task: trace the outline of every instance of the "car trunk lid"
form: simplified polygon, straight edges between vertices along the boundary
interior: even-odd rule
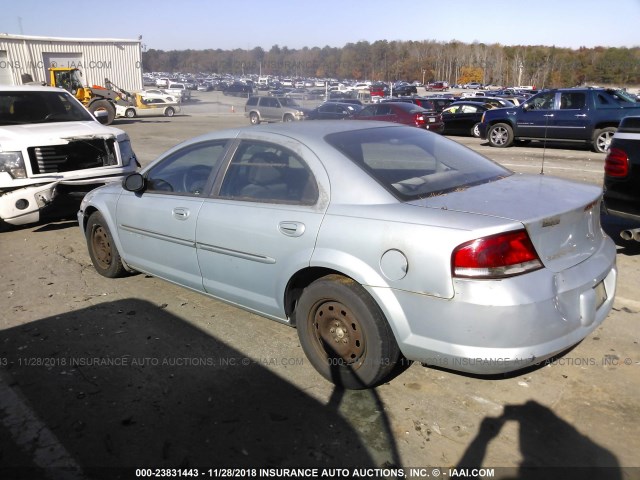
[[[546,267],[557,272],[582,262],[595,252],[603,240],[603,233],[600,226],[600,201],[602,192],[599,187],[567,181],[562,179],[540,175],[522,175],[516,174],[509,177],[445,194],[409,202],[417,206],[457,211],[502,218],[512,221],[518,221],[524,225],[541,260]]]

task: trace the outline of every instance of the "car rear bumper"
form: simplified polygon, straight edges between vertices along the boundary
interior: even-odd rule
[[[587,260],[562,272],[554,273],[546,269],[498,281],[461,279],[454,280],[455,296],[450,300],[393,289],[370,288],[390,322],[401,350],[407,358],[433,366],[477,374],[498,374],[517,370],[538,364],[578,343],[601,324],[612,308],[616,289],[617,271],[615,263],[615,244],[607,236],[598,251]]]

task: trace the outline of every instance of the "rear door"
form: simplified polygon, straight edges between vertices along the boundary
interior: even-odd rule
[[[196,234],[198,262],[202,273],[205,291],[215,296],[277,319],[286,320],[283,293],[292,274],[309,265],[320,226],[329,201],[329,185],[326,173],[316,157],[308,148],[287,138],[287,147],[264,140],[245,139],[240,142],[222,179],[218,181],[217,196],[205,199],[199,214]]]
[[[556,138],[581,140],[589,138],[589,134],[587,131],[589,127],[589,123],[585,92],[570,92],[560,92],[560,98],[559,107],[554,113],[553,121]]]

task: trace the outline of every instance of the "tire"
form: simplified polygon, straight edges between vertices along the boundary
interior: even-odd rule
[[[292,115],[288,114],[283,117],[283,122],[290,122],[294,121],[294,119]]]
[[[335,274],[323,277],[315,281],[305,288],[296,307],[296,324],[302,348],[311,363],[321,375],[338,386],[351,389],[363,389],[375,386],[383,382],[392,374],[400,357],[400,352],[392,332],[381,310],[364,288],[352,279]]]
[[[607,153],[610,146],[611,141],[617,129],[614,127],[605,127],[607,128],[600,129],[595,132],[592,143],[592,147],[595,152],[602,153]]]
[[[471,135],[476,138],[479,138],[480,136],[480,132],[479,127],[480,123],[476,123],[472,128],[471,131]]]
[[[112,123],[115,117],[115,106],[107,100],[103,99],[101,100],[97,100],[91,103],[88,108],[92,114],[98,111],[103,110],[108,113],[108,119],[106,124],[108,125]]]
[[[165,111],[164,115],[168,117],[173,117],[175,113],[175,111],[172,107],[168,107]]]
[[[126,109],[125,113],[125,117],[130,118],[135,118],[136,114],[135,110],[132,108],[128,108],[130,109]]]
[[[508,124],[502,123],[497,123],[489,128],[487,136],[489,143],[492,147],[503,148],[509,147],[514,143],[514,138],[513,129]]]
[[[250,122],[252,125],[256,125],[260,124],[260,119],[259,115],[255,112],[252,112],[250,115]]]
[[[96,211],[89,217],[85,233],[89,254],[95,269],[101,275],[108,278],[115,278],[124,276],[126,272],[119,253],[113,240],[113,237],[105,220],[101,213]]]

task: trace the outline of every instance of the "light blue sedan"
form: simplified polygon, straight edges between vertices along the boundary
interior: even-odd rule
[[[601,188],[546,176],[515,174],[449,139],[420,129],[385,123],[348,120],[265,125],[215,132],[179,144],[140,172],[129,175],[122,184],[95,189],[85,197],[77,216],[96,270],[107,278],[142,271],[297,328],[301,344],[310,361],[325,378],[348,388],[366,388],[382,383],[398,371],[397,364],[404,359],[464,372],[491,374],[527,368],[580,342],[604,320],[613,305],[616,283],[615,246],[600,227]]]

